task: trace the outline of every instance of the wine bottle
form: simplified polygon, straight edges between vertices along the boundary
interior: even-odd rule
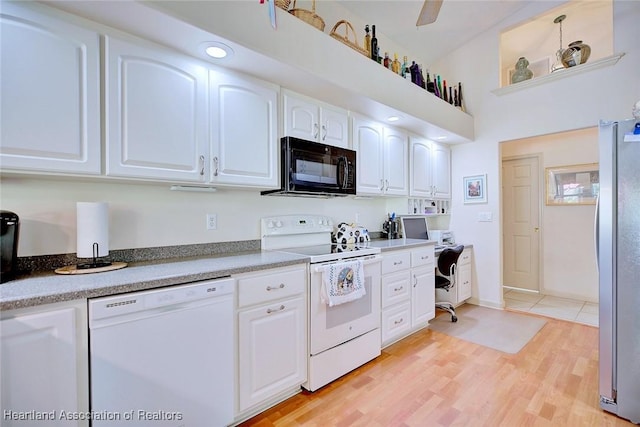
[[[453,101],[452,88],[453,87],[449,86],[449,102],[452,106],[454,101],[454,99]]]
[[[392,71],[397,74],[400,74],[400,63],[398,59],[397,53],[394,53],[394,58],[392,62]]]
[[[372,24],[372,33],[370,49],[371,53],[371,58],[376,61],[378,61],[378,41],[376,35],[376,26]]]
[[[454,101],[453,105],[457,108],[459,107],[459,103],[458,92],[457,88],[455,89],[454,90]]]
[[[409,68],[408,59],[406,55],[403,58],[403,62],[401,66],[401,73],[402,77],[407,78],[407,73],[409,72]]]
[[[465,109],[463,99],[461,83],[460,81],[458,84],[458,96],[459,106],[461,110],[461,111],[465,112]]]
[[[384,67],[388,69],[392,68],[391,67],[390,60],[388,53],[389,52],[385,52],[383,62]]]
[[[435,94],[434,83],[431,81],[429,72],[427,72],[426,83],[426,88],[428,92]]]
[[[425,87],[426,87],[423,73],[421,65],[418,65],[418,84],[421,88],[425,89]]]
[[[441,99],[442,97],[442,90],[441,77],[439,74],[437,77],[437,89],[438,95]]]
[[[448,98],[447,89],[446,80],[443,80],[443,95],[442,99],[446,102],[448,102]]]
[[[371,37],[369,33],[370,31],[368,23],[365,27],[364,47],[367,52],[370,57],[371,55]]]

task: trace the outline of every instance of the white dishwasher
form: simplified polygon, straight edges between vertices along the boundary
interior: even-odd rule
[[[89,300],[91,408],[92,427],[131,426],[176,427],[226,426],[233,422],[234,397],[233,306],[234,279],[226,278]]]

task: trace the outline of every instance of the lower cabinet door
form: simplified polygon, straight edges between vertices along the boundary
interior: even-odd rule
[[[276,301],[251,309],[240,311],[238,315],[239,339],[239,367],[238,383],[239,397],[238,408],[241,412],[274,396],[287,389],[301,384],[306,381],[307,366],[306,355],[306,307],[304,298],[300,296],[296,298]]]
[[[435,317],[435,275],[433,267],[425,267],[423,268],[413,269],[411,273],[412,297],[412,326],[415,327],[425,324]]]
[[[399,338],[408,333],[411,329],[411,301],[405,301],[407,302],[399,303],[382,311],[382,340],[383,346],[389,344]]]
[[[458,302],[461,302],[471,297],[471,264],[464,264],[459,267],[458,273]]]
[[[3,319],[0,323],[1,400],[3,415],[1,425],[6,427],[15,426],[87,426],[89,422],[76,416],[80,413],[86,413],[88,409],[88,372],[86,343],[81,335],[86,329],[86,320],[76,307],[67,307],[48,311],[27,313]],[[38,418],[19,418],[31,415]]]

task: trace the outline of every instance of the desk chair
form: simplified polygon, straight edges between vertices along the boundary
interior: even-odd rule
[[[453,248],[447,247],[441,252],[438,258],[437,265],[440,275],[435,275],[435,289],[442,289],[448,292],[456,285],[457,273],[457,262],[464,249],[464,245],[459,245]],[[457,317],[455,314],[455,308],[451,302],[442,302],[436,301],[436,308],[444,310],[451,314],[451,322],[457,322]]]

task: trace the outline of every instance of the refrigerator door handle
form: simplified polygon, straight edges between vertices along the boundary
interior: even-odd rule
[[[596,198],[595,214],[594,223],[594,230],[595,254],[597,271],[599,272],[599,207],[600,195],[598,194]]]

